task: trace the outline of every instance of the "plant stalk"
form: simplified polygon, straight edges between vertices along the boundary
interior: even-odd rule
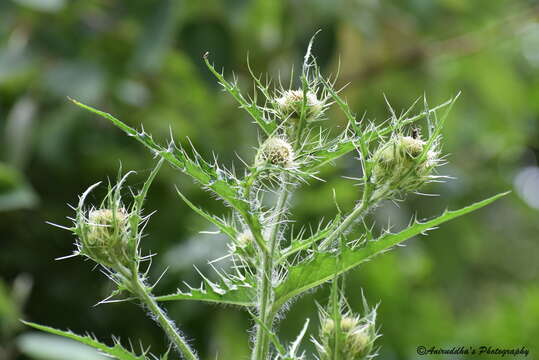
[[[354,208],[354,209],[343,221],[320,245],[320,249],[325,249],[342,234],[356,221],[364,216],[369,210],[371,206],[371,202],[362,200],[360,204]]]
[[[147,308],[164,331],[171,342],[176,346],[179,353],[187,360],[198,360],[199,358],[179,332],[174,323],[159,306],[148,288],[143,282],[137,274],[132,281],[132,291]]]
[[[371,186],[369,185],[365,187],[365,188],[361,202],[354,209],[332,233],[320,244],[320,249],[325,249],[342,234],[346,232],[349,227],[355,222],[363,218],[371,209],[375,205],[386,196],[388,190],[386,186],[375,191],[371,193]]]
[[[262,267],[258,277],[260,286],[261,286],[259,312],[260,322],[265,326],[257,325],[255,343],[255,347],[252,360],[265,360],[269,352],[270,336],[267,329],[271,330],[273,326],[274,314],[272,310],[273,306],[274,296],[272,280],[275,264],[274,262],[278,245],[278,235],[281,221],[284,214],[289,193],[288,184],[288,176],[283,174],[282,185],[275,208],[275,222],[271,228],[268,239],[268,245],[269,252],[264,254]]]

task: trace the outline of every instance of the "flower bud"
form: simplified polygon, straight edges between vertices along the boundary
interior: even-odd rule
[[[258,166],[265,164],[270,164],[287,168],[293,166],[294,162],[294,152],[291,145],[285,140],[277,137],[273,137],[268,139],[262,144],[256,157],[255,164]]]
[[[128,265],[130,260],[128,247],[129,229],[128,215],[124,208],[119,208],[114,211],[110,209],[98,209],[92,210],[88,213],[87,222],[83,224],[81,238],[81,252],[91,258],[98,263],[112,268],[119,264]]]
[[[340,328],[337,330],[333,319],[325,319],[322,321],[320,337],[321,343],[317,343],[317,347],[321,356],[320,360],[333,359],[334,351],[336,346],[335,342],[337,338],[339,342],[337,349],[339,355],[339,359],[346,360],[359,360],[366,359],[371,353],[376,335],[373,326],[375,325],[367,322],[363,324],[360,318],[344,315],[340,321]],[[339,331],[338,335],[335,331]]]
[[[289,119],[296,120],[300,118],[303,105],[304,105],[304,91],[299,89],[297,90],[287,90],[283,92],[281,97],[275,99],[278,113],[282,121]],[[306,95],[305,112],[305,118],[308,120],[313,120],[317,118],[322,114],[324,107],[323,101],[319,100],[314,92],[308,91]]]
[[[240,255],[249,258],[247,259],[254,258],[255,254],[254,238],[250,230],[245,230],[237,235],[235,244],[234,245],[234,251]]]
[[[417,189],[429,180],[429,176],[434,168],[438,163],[438,153],[434,150],[428,150],[425,158],[420,161],[420,155],[423,153],[426,142],[417,137],[397,135],[381,146],[373,155],[372,160],[374,162],[373,173],[373,182],[379,185],[385,184],[399,191],[413,191]]]

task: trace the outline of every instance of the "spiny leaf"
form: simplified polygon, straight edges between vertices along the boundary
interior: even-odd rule
[[[361,135],[362,131],[361,126],[359,125],[355,115],[352,112],[349,106],[345,100],[341,98],[338,94],[328,82],[322,79],[325,89],[328,91],[332,98],[341,109],[345,115],[348,121],[354,132],[358,137],[359,150],[361,154],[362,159],[366,159],[368,156],[368,149],[367,144],[365,140]]]
[[[209,69],[226,91],[239,103],[241,108],[245,109],[267,135],[271,135],[277,128],[275,122],[265,121],[264,112],[254,101],[252,102],[248,101],[241,93],[238,86],[227,81],[221,73],[217,71],[209,61],[206,54],[204,58],[205,63]]]
[[[218,227],[219,230],[230,237],[232,239],[236,239],[237,235],[237,230],[232,226],[228,224],[223,220],[219,218],[208,213],[202,209],[197,206],[189,200],[180,192],[178,188],[176,188],[177,193],[182,199],[191,209],[204,218]]]
[[[308,250],[310,248],[318,242],[326,237],[334,230],[339,226],[341,220],[339,215],[334,219],[324,228],[317,231],[311,236],[305,239],[294,241],[292,243],[287,249],[283,249],[280,257],[277,262],[280,263],[288,258],[292,255],[304,250]]]
[[[109,355],[118,360],[146,360],[146,355],[137,355],[126,349],[116,340],[115,341],[114,346],[111,347],[101,343],[91,336],[81,336],[69,331],[64,331],[30,322],[22,321],[24,324],[39,330],[74,340],[94,348],[107,355]]]
[[[221,278],[220,284],[212,282],[201,274],[203,282],[197,289],[187,285],[188,291],[182,291],[178,289],[177,293],[168,295],[158,296],[155,300],[162,301],[168,301],[191,300],[223,304],[242,306],[247,307],[254,306],[254,302],[256,297],[256,291],[253,285],[244,279],[236,279],[226,278],[220,274]]]
[[[188,156],[184,149],[174,146],[173,148],[161,146],[154,141],[152,137],[143,131],[139,132],[116,118],[110,114],[101,111],[72,99],[69,99],[76,105],[107,119],[122,130],[128,135],[133,137],[149,149],[155,154],[163,158],[171,164],[196,180],[206,188],[211,190],[217,195],[226,201],[241,213],[245,214],[248,210],[248,205],[237,195],[237,180],[224,170],[203,160],[198,154],[195,154],[194,159]]]
[[[256,291],[252,288],[239,288],[235,290],[228,290],[223,293],[218,293],[212,290],[204,289],[206,290],[195,289],[185,292],[178,291],[178,293],[160,296],[155,299],[161,301],[171,301],[190,300],[239,306],[246,307],[254,306],[254,300]]]
[[[324,283],[332,278],[337,274],[342,274],[356,267],[362,263],[404,241],[424,232],[445,222],[461,216],[481,208],[508,194],[505,192],[455,211],[446,211],[440,216],[425,222],[415,224],[396,234],[387,233],[376,240],[367,242],[364,246],[356,248],[346,247],[339,256],[326,252],[314,254],[308,261],[291,267],[285,280],[276,289],[276,299],[273,311],[277,311],[290,299]]]
[[[308,172],[313,172],[317,170],[323,166],[334,161],[347,154],[357,149],[360,140],[356,137],[352,137],[344,140],[339,141],[334,144],[329,144],[320,149],[315,150],[308,156],[314,159],[310,161],[302,168],[303,171]]]

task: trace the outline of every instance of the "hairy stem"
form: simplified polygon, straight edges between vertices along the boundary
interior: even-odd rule
[[[340,360],[338,357],[340,342],[340,336],[341,319],[339,297],[339,277],[340,276],[336,275],[332,282],[332,288],[331,292],[332,300],[332,316],[334,323],[335,328],[334,333],[334,347],[332,356],[333,360]]]
[[[364,216],[369,210],[371,206],[371,202],[362,200],[334,231],[320,244],[320,248],[324,249],[328,247],[356,221]]]
[[[274,223],[270,230],[268,238],[268,247],[269,253],[264,254],[262,267],[259,271],[259,282],[261,291],[259,301],[259,310],[260,322],[265,326],[257,325],[255,344],[252,360],[266,360],[269,351],[270,335],[267,329],[271,330],[273,326],[274,315],[272,311],[274,298],[272,279],[274,270],[276,253],[278,246],[278,237],[280,228],[280,224],[286,208],[287,199],[289,195],[288,176],[283,174],[282,181],[282,185],[274,212]]]
[[[150,312],[164,331],[171,342],[176,346],[179,353],[187,360],[198,360],[198,357],[183,337],[179,332],[174,323],[159,306],[148,288],[137,274],[131,282],[131,290]]]
[[[348,230],[353,223],[361,219],[380,201],[386,196],[388,189],[385,187],[372,191],[371,185],[366,184],[361,201],[354,209],[332,233],[320,244],[320,248],[323,249],[328,247],[344,233]]]

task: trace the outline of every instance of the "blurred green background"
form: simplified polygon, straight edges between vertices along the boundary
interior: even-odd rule
[[[298,68],[310,37],[321,28],[313,50],[325,74],[335,73],[340,63],[339,86],[351,82],[343,93],[354,110],[380,121],[389,117],[383,94],[399,112],[426,92],[431,107],[462,91],[444,131],[449,163],[440,172],[456,177],[448,183],[429,186],[425,191],[442,195],[434,198],[411,196],[398,207],[387,203],[371,217],[381,226],[390,220],[395,230],[405,225],[415,212],[421,219],[441,212],[445,207],[456,208],[510,188],[513,194],[473,215],[455,221],[365,265],[348,276],[348,294],[354,310],[361,310],[361,288],[371,304],[381,302],[379,312],[381,359],[414,359],[416,346],[526,346],[531,352],[530,358],[539,358],[539,8],[533,1],[499,0],[378,1],[374,0],[270,0],[190,1],[50,0],[0,0],[0,359],[94,359],[90,354],[27,330],[16,321],[21,318],[80,333],[87,331],[108,342],[111,334],[150,346],[157,354],[167,346],[157,326],[134,304],[93,305],[110,293],[111,285],[91,263],[75,259],[53,261],[73,250],[71,234],[47,225],[46,221],[67,225],[78,194],[97,181],[115,177],[119,166],[138,171],[129,184],[139,186],[155,162],[146,150],[105,121],[78,108],[66,101],[67,95],[114,114],[133,126],[143,125],[157,139],[166,141],[170,129],[182,143],[188,136],[205,157],[215,152],[223,164],[241,166],[236,154],[250,160],[258,137],[255,125],[219,87],[200,59],[209,50],[211,59],[230,78],[234,72],[246,93],[252,89],[246,64],[247,54],[256,72],[268,72],[273,78]],[[161,294],[172,292],[184,281],[198,281],[191,264],[207,270],[206,260],[220,255],[225,248],[224,239],[198,234],[209,226],[175,196],[175,184],[195,202],[219,214],[227,210],[179,173],[169,168],[159,174],[146,209],[158,211],[150,222],[143,248],[158,253],[151,270],[154,280],[166,267],[170,269],[155,291]],[[248,353],[249,317],[236,309],[186,302],[166,305],[206,359],[244,359]],[[350,210],[358,196],[356,187],[340,175],[354,176],[361,170],[351,155],[319,174],[328,181],[302,189],[293,200],[297,221],[315,224],[321,218],[333,217],[332,188],[342,208]],[[295,337],[307,316],[312,318],[310,333],[316,332],[315,300],[326,302],[327,290],[323,288],[293,303],[280,328],[284,340]],[[345,121],[337,111],[329,111],[330,126],[341,127]],[[99,190],[91,200],[99,201]]]

